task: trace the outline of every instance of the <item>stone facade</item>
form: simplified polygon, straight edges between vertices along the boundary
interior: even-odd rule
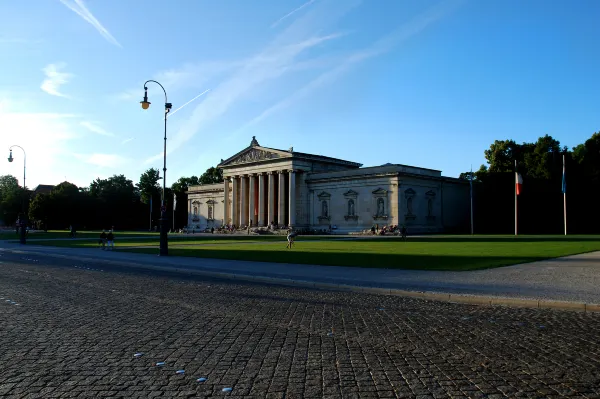
[[[239,226],[265,226],[271,224],[296,228],[325,229],[335,227],[337,232],[349,232],[367,229],[374,225],[406,225],[411,233],[426,232],[461,231],[468,229],[469,207],[469,184],[461,180],[442,176],[440,171],[397,164],[386,164],[381,166],[361,168],[361,164],[323,156],[296,152],[291,148],[286,151],[260,146],[254,136],[251,145],[218,165],[223,171],[224,183],[189,187],[188,195],[188,227],[202,229],[232,224]]]

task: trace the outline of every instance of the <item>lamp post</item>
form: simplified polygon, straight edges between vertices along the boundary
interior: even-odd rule
[[[20,244],[26,244],[26,235],[27,217],[24,204],[24,200],[22,197],[22,212],[19,217],[20,225]],[[14,159],[12,155],[12,150],[14,147],[18,148],[22,150],[24,155],[24,159],[23,182],[23,189],[26,190],[26,154],[25,150],[21,147],[17,145],[14,145],[8,148],[10,152],[9,154],[8,161],[12,163]]]
[[[160,83],[154,80],[149,80],[144,83],[144,94],[143,101],[139,102],[144,110],[148,109],[151,103],[148,101],[147,90],[148,92],[147,83],[152,82],[158,84],[162,89],[165,95],[164,127],[164,139],[163,162],[163,188],[161,198],[161,207],[160,230],[160,243],[159,256],[168,256],[168,224],[165,201],[166,179],[166,154],[167,132],[167,116],[172,107],[172,104],[168,102],[166,90],[164,88]]]

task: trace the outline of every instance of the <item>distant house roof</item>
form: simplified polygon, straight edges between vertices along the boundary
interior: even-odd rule
[[[43,184],[36,186],[33,190],[33,192],[35,195],[40,194],[50,194],[50,193],[55,186],[51,185],[44,185]]]

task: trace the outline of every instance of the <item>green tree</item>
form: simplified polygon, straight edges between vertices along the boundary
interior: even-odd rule
[[[19,186],[17,178],[11,175],[0,176],[0,212],[6,224],[13,224],[17,219],[19,214],[24,211],[27,212],[27,191]]]
[[[587,176],[592,182],[599,184],[600,182],[600,132],[596,132],[584,143],[573,148],[573,159],[581,169],[583,174]]]
[[[201,175],[199,179],[199,183],[202,184],[211,184],[220,183],[224,181],[223,176],[223,170],[215,167],[210,167],[210,168],[206,170],[206,172]]]
[[[48,222],[48,218],[50,214],[51,208],[51,200],[50,195],[42,194],[37,194],[30,203],[29,208],[29,218],[33,223],[37,224],[39,229],[42,226],[47,227]]]
[[[484,151],[485,157],[489,165],[488,172],[505,172],[514,171],[514,163],[515,159],[519,160],[521,146],[517,144],[512,140],[496,140],[490,147],[489,149]]]
[[[159,183],[160,179],[159,171],[158,169],[150,168],[140,175],[139,183],[136,185],[140,194],[141,202],[147,204],[150,202],[150,198],[155,198],[159,195],[161,188]]]

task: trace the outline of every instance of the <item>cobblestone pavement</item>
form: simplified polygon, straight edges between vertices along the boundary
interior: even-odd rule
[[[600,398],[600,314],[524,309],[482,307],[349,292],[335,292],[215,280],[153,271],[141,271],[100,263],[78,263],[66,260],[3,253],[0,257],[0,398],[132,397],[141,398],[164,397],[331,398],[430,398],[577,397]]]

